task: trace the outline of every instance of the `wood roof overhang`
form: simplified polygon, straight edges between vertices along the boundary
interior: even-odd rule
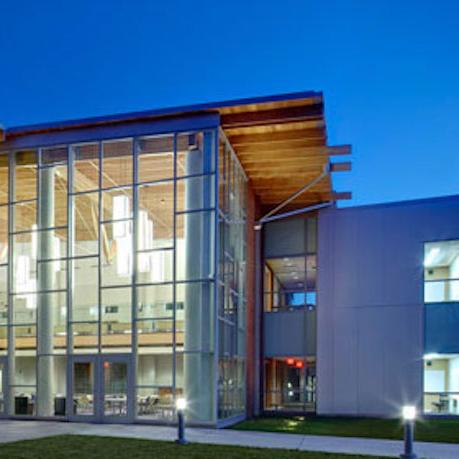
[[[263,101],[228,107],[223,107],[219,110],[221,117],[221,125],[228,139],[235,151],[251,183],[253,189],[259,199],[264,211],[268,211],[283,202],[306,185],[312,182],[326,170],[330,172],[309,189],[290,202],[283,210],[294,210],[320,203],[342,199],[350,199],[351,192],[338,193],[333,190],[332,181],[332,172],[347,171],[351,169],[350,161],[330,163],[331,156],[350,154],[350,145],[332,146],[327,145],[323,98],[321,93],[301,93],[288,96],[283,100]]]
[[[219,113],[221,126],[237,155],[264,210],[268,211],[288,198],[294,193],[315,179],[326,169],[331,171],[317,183],[290,203],[284,210],[297,209],[323,202],[350,198],[352,193],[346,192],[337,193],[333,190],[331,172],[351,170],[350,162],[331,162],[330,157],[350,154],[350,145],[328,146],[327,141],[323,97],[321,92],[303,92],[297,93],[203,104],[174,108],[51,123],[6,129],[5,141],[24,136],[106,126],[124,125],[137,122],[206,113]]]

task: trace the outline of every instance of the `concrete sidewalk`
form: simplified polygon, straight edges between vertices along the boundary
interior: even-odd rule
[[[304,435],[258,432],[188,428],[187,437],[190,442],[254,447],[281,448],[308,451],[321,451],[325,452],[370,455],[392,457],[398,457],[402,451],[402,441],[355,438]],[[176,429],[172,427],[137,425],[94,424],[36,421],[18,421],[2,420],[0,424],[0,443],[65,434],[92,435],[173,441],[176,437]],[[438,459],[459,459],[459,445],[438,443],[416,442],[415,451],[419,458]]]

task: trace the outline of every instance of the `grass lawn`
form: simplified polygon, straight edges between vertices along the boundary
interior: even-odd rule
[[[239,430],[261,431],[305,434],[376,438],[385,439],[402,439],[403,429],[400,420],[394,419],[349,418],[303,417],[289,417],[291,418],[268,417],[245,421],[231,428]],[[431,419],[427,420],[420,420],[416,423],[415,434],[415,440],[419,441],[459,443],[459,420]]]
[[[167,459],[183,458],[192,459],[237,459],[241,458],[248,459],[268,458],[288,459],[379,459],[374,456],[347,455],[323,453],[303,452],[288,450],[249,448],[234,446],[224,446],[193,444],[181,446],[171,442],[89,436],[63,435],[43,439],[23,441],[5,444],[0,444],[0,459],[70,459],[74,458],[83,459]]]

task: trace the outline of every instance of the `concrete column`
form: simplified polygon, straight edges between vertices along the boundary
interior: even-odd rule
[[[53,354],[54,311],[55,313],[54,295],[44,294],[38,294],[37,311],[37,325],[38,355]],[[54,409],[53,389],[54,379],[53,358],[41,357],[38,362],[37,393],[37,416],[54,416]],[[54,222],[55,196],[54,195],[54,168],[40,169],[39,176],[40,183],[38,200],[39,206],[39,229],[54,227]],[[52,263],[38,263],[38,291],[55,289],[55,274]],[[38,235],[38,243],[39,259],[51,259],[54,255],[54,231],[40,231]]]
[[[212,307],[210,286],[199,283],[186,285],[185,298],[184,381],[184,388],[185,396],[188,402],[187,419],[193,422],[213,421],[213,382],[214,376],[212,370],[211,339]],[[209,250],[211,235],[210,217],[203,217],[202,213],[192,213],[186,215],[184,232],[185,242],[186,263],[185,270],[187,279],[195,279],[208,278],[210,270],[211,254]],[[193,178],[186,181],[185,194],[185,201],[187,209],[204,207],[208,205],[207,201],[210,190],[206,188],[205,180],[201,178]],[[186,160],[186,175],[202,173],[204,158],[202,149],[193,149],[188,152]]]

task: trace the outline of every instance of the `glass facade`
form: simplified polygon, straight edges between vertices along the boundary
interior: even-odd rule
[[[222,133],[219,149],[219,259],[218,287],[219,291],[218,299],[218,333],[219,337],[218,380],[218,416],[222,419],[240,415],[245,413],[245,342],[246,338],[245,327],[247,305],[246,304],[246,258],[247,188],[245,175],[229,143]]]
[[[174,419],[175,398],[182,395],[188,399],[188,421],[196,423],[214,423],[245,411],[244,367],[245,303],[246,179],[230,147],[215,128],[193,132],[182,132],[34,148],[0,153],[0,410],[11,416],[63,417],[71,419],[170,421]]]

